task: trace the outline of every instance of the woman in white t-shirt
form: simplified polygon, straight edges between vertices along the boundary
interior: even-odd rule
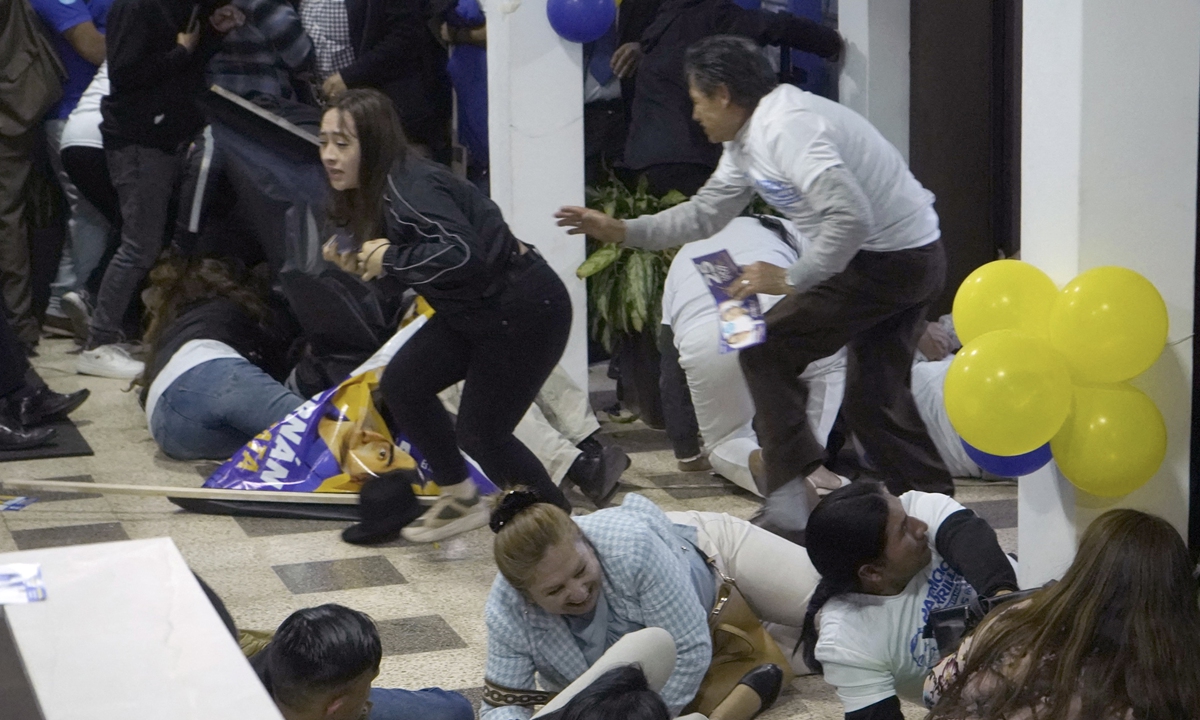
[[[900,696],[920,703],[925,675],[940,659],[935,641],[921,637],[931,610],[968,603],[978,595],[986,596],[1017,589],[1015,571],[986,522],[948,496],[911,491],[897,498],[875,482],[858,482],[833,492],[816,506],[807,523],[807,555],[822,577],[808,608],[801,638],[807,663],[837,689],[847,720],[901,720]]]

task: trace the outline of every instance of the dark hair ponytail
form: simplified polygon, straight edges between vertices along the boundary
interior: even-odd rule
[[[873,482],[859,481],[832,492],[815,507],[808,520],[806,532],[806,548],[815,568],[822,576],[808,607],[798,645],[802,645],[805,663],[816,672],[824,672],[821,663],[815,659],[815,648],[818,638],[816,615],[830,599],[858,589],[858,572],[861,567],[879,558],[885,550],[887,523],[889,511],[883,485]]]

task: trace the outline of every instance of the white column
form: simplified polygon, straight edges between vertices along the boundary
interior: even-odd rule
[[[907,162],[909,155],[910,68],[910,0],[840,0],[838,6],[838,29],[846,42],[846,55],[839,82],[839,101],[867,118],[901,153]]]
[[[1021,232],[1022,258],[1045,270],[1061,285],[1088,268],[1104,265],[1126,266],[1145,275],[1162,293],[1170,314],[1170,342],[1190,336],[1193,324],[1197,185],[1197,134],[1200,127],[1200,7],[1192,0],[1041,0],[1023,5],[1023,48]],[[1031,586],[1061,575],[1074,556],[1076,538],[1096,516],[1113,507],[1130,507],[1162,515],[1187,537],[1192,358],[1190,341],[1168,347],[1158,362],[1134,383],[1154,399],[1166,419],[1169,437],[1167,457],[1158,474],[1140,490],[1118,500],[1099,499],[1076,490],[1051,466],[1019,482],[1019,549],[1022,586]]]
[[[561,39],[552,29],[546,16],[546,0],[486,0],[490,162],[491,194],[517,238],[536,246],[567,284],[575,311],[570,341],[561,363],[574,380],[587,389],[585,284],[573,274],[584,259],[584,239],[568,235],[555,225],[553,214],[561,205],[584,205],[584,168],[581,46]]]

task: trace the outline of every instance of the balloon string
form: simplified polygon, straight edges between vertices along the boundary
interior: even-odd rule
[[[1171,347],[1182,343],[1192,339],[1195,337],[1195,334],[1191,334],[1175,341],[1169,341],[1166,345],[1167,347]]]

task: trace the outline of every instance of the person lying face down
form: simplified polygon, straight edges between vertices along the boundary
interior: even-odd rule
[[[371,688],[372,683],[378,675],[382,656],[382,643],[374,622],[366,614],[335,604],[298,610],[283,621],[267,646],[251,659],[251,663],[285,720],[474,720],[474,710],[462,695],[435,688],[417,691]]]
[[[848,720],[901,720],[900,697],[920,702],[924,677],[940,658],[935,640],[921,637],[931,610],[969,603],[977,596],[989,596],[1018,589],[1015,571],[986,522],[946,495],[911,491],[895,498],[879,483],[860,481],[832,492],[817,505],[808,521],[807,554],[822,577],[808,607],[801,638],[807,663],[837,689]]]
[[[761,620],[799,628],[806,602],[818,580],[803,548],[740,519],[717,513],[665,513],[642,495],[628,494],[621,505],[574,518],[528,491],[518,490],[505,494],[490,520],[495,537],[494,554],[500,571],[487,601],[488,655],[481,718],[488,720],[529,720],[532,704],[521,698],[538,694],[537,685],[551,692],[561,691],[617,650],[621,640],[645,628],[660,628],[670,633],[678,660],[660,692],[672,714],[678,714],[696,695],[713,657],[708,615],[716,600],[717,578],[707,558],[732,579]],[[652,664],[635,649],[621,659],[626,663]],[[771,696],[742,679],[759,694],[758,710],[770,704]]]

